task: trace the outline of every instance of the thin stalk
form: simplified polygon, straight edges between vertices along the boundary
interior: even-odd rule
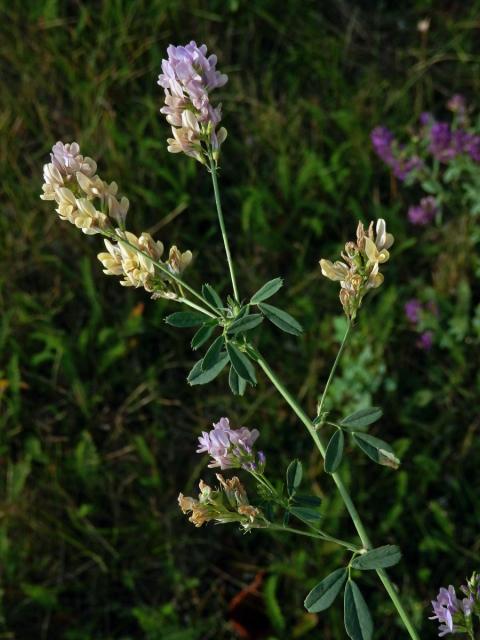
[[[350,319],[348,319],[347,329],[344,336],[335,360],[332,367],[319,404],[318,411],[318,415],[321,415],[324,404],[328,390],[333,379],[338,365],[348,340],[350,332],[352,325]]]
[[[344,547],[350,551],[355,552],[359,549],[345,541],[338,539],[328,535],[321,532],[313,532],[296,529],[295,528],[278,525],[272,525],[268,527],[270,530],[283,531],[293,533],[300,535],[317,539],[321,539],[325,541],[330,541]]]
[[[235,299],[238,303],[240,299],[237,286],[233,263],[230,250],[222,209],[218,184],[216,164],[211,153],[209,153],[210,169],[210,174],[211,172],[215,200],[217,212],[221,233],[223,241],[231,279]]]
[[[311,420],[279,379],[262,356],[258,353],[257,362],[276,388],[306,427],[320,452],[325,459],[325,447]],[[364,548],[368,549],[372,546],[360,516],[345,486],[338,473],[332,473],[332,477],[336,485],[353,522]],[[407,614],[386,572],[382,569],[377,572],[390,597],[412,640],[421,640],[409,619]],[[330,375],[320,403],[322,407],[325,399],[326,392],[333,376]],[[340,349],[342,352],[350,329],[350,324]],[[333,369],[337,367],[339,360],[337,355]]]
[[[193,302],[183,297],[179,297],[175,300],[178,302],[186,305],[192,308],[213,319],[217,317],[216,316],[207,310]]]

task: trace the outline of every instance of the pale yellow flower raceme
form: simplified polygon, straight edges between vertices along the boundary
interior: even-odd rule
[[[56,211],[60,219],[71,223],[88,235],[100,234],[107,236],[105,240],[106,251],[99,253],[98,257],[103,266],[105,275],[121,276],[120,285],[128,287],[142,287],[155,298],[161,297],[176,299],[182,292],[178,285],[169,274],[178,277],[191,262],[193,254],[189,251],[181,253],[175,245],[170,248],[168,259],[164,262],[160,262],[164,249],[162,242],[154,240],[149,233],[144,232],[137,236],[124,228],[130,201],[125,197],[118,198],[118,186],[116,182],[106,183],[96,173],[97,164],[92,159],[81,155],[79,145],[75,142],[65,144],[58,141],[52,149],[51,162],[45,165],[43,170],[44,180],[41,199],[56,202]]]
[[[201,527],[205,522],[214,521],[220,523],[238,522],[247,531],[253,528],[262,528],[268,525],[268,522],[260,509],[250,505],[245,489],[238,477],[234,476],[230,479],[226,479],[220,474],[216,475],[220,485],[218,489],[214,490],[201,479],[199,485],[200,491],[198,500],[180,493],[178,497],[179,506],[184,514],[190,514],[189,520],[197,527]]]
[[[342,254],[343,261],[332,262],[325,259],[320,259],[320,264],[323,275],[331,280],[340,282],[340,300],[345,312],[349,318],[354,319],[365,295],[370,289],[379,287],[383,282],[383,275],[379,270],[381,266],[389,260],[389,250],[394,241],[394,236],[386,231],[386,222],[382,219],[378,219],[374,230],[373,222],[369,225],[367,233],[363,224],[359,222],[356,235],[356,242],[351,241],[346,243],[344,252]]]

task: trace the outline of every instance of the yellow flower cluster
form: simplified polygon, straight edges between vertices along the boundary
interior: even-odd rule
[[[386,231],[386,222],[382,219],[378,219],[374,228],[373,222],[371,222],[366,233],[363,223],[359,222],[357,229],[356,242],[351,241],[346,243],[344,252],[342,254],[343,261],[332,262],[325,259],[320,259],[320,264],[323,275],[331,280],[340,282],[340,300],[346,314],[349,318],[354,319],[365,295],[370,289],[379,287],[383,283],[384,277],[379,271],[380,265],[386,263],[389,258],[389,249],[394,243],[394,236]]]

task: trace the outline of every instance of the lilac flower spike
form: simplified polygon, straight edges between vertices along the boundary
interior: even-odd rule
[[[217,422],[213,424],[213,429],[208,432],[203,432],[199,439],[199,445],[197,449],[197,453],[208,453],[212,459],[209,465],[210,468],[219,467],[223,470],[225,469],[242,467],[248,470],[256,470],[257,466],[264,467],[265,463],[265,455],[260,451],[257,461],[253,450],[253,446],[260,434],[257,429],[250,430],[246,427],[242,427],[238,429],[231,429],[229,419],[224,417]]]
[[[183,152],[201,162],[206,163],[205,155],[211,152],[215,159],[218,155],[220,146],[226,137],[226,129],[215,130],[221,119],[221,105],[213,106],[210,101],[210,92],[226,84],[228,77],[216,70],[217,57],[213,55],[207,56],[207,45],[197,46],[195,40],[184,46],[170,45],[167,50],[168,58],[162,61],[162,69],[163,73],[159,75],[158,84],[165,89],[165,106],[160,110],[166,117],[167,121],[172,127],[173,138],[168,139],[168,150],[173,153]]]

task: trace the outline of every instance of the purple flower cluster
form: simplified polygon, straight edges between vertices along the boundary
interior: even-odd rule
[[[404,314],[414,330],[419,331],[419,326],[422,320],[422,316],[425,314],[429,314],[438,315],[438,308],[434,302],[429,302],[424,304],[416,298],[412,298],[405,303],[404,308]],[[434,340],[434,333],[430,330],[421,331],[418,340],[416,341],[416,345],[420,350],[428,351],[432,348]]]
[[[398,179],[403,181],[413,171],[421,167],[423,163],[421,159],[415,155],[410,157],[406,156],[403,149],[397,143],[392,132],[386,126],[377,126],[371,133],[371,139],[374,149],[377,154],[387,165],[391,167],[394,174]]]
[[[447,163],[456,157],[461,154],[467,154],[476,162],[480,162],[480,137],[461,128],[453,130],[449,124],[445,122],[434,122],[429,130],[429,150],[436,159],[443,163]]]
[[[458,623],[464,622],[465,617],[471,615],[474,602],[473,595],[461,600],[457,599],[455,588],[451,585],[446,589],[442,587],[439,592],[436,600],[432,601],[433,613],[435,614],[428,619],[432,620],[436,620],[440,623],[439,630],[439,638],[459,630]]]
[[[433,196],[428,196],[421,199],[420,204],[410,206],[408,210],[408,218],[411,223],[418,226],[424,226],[432,222],[438,210],[437,202]]]
[[[244,426],[238,429],[232,429],[228,418],[222,417],[219,422],[213,424],[213,429],[208,432],[204,431],[199,438],[199,446],[196,453],[208,453],[212,459],[209,467],[218,467],[222,470],[232,468],[242,468],[253,471],[258,469],[262,471],[265,465],[265,455],[260,451],[256,455],[252,447],[259,436],[259,431],[256,429],[250,430]]]
[[[210,101],[210,92],[226,84],[228,77],[216,70],[217,57],[213,55],[207,56],[207,45],[197,46],[195,40],[184,46],[170,45],[167,50],[168,58],[162,61],[162,69],[163,73],[159,75],[158,84],[165,89],[165,105],[160,112],[166,115],[167,122],[172,125],[172,131],[174,138],[169,140],[169,151],[174,153],[182,151],[202,162],[205,162],[202,150],[202,143],[206,143],[215,154],[226,136],[226,130],[222,128],[216,133],[216,128],[221,119],[221,105],[214,107]]]

